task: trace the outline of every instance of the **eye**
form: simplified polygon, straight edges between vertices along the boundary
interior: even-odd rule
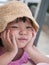
[[[33,28],[29,26],[25,27],[28,29],[32,29]]]
[[[17,26],[11,26],[11,28],[20,28]]]

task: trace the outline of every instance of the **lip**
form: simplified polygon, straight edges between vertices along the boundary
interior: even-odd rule
[[[25,38],[18,38],[18,40],[28,40]]]

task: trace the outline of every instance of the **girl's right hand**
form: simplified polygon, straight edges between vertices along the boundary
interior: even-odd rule
[[[6,30],[1,33],[1,37],[3,42],[3,44],[7,51],[15,51],[17,54],[18,50],[18,47],[15,39],[15,35],[11,32],[9,31],[11,30]]]

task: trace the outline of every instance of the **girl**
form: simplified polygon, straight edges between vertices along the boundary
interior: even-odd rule
[[[39,62],[39,58],[36,57],[41,54],[37,51],[36,52],[36,48],[34,46],[32,47],[34,41],[36,37],[37,32],[39,28],[39,26],[36,22],[32,15],[31,11],[29,11],[31,10],[27,7],[28,6],[23,3],[17,1],[13,1],[5,5],[0,7],[0,65],[35,65],[40,62],[43,62],[40,60]],[[47,58],[48,62],[47,60],[46,63],[49,63],[49,61]],[[30,60],[31,58],[32,62]],[[45,56],[44,57],[45,59]],[[44,61],[45,63],[45,60]]]
[[[33,42],[36,35],[36,33],[38,30],[39,26],[38,25],[32,16],[32,15],[28,7],[26,7],[28,6],[23,3],[17,1],[13,1],[5,5],[0,7],[0,36],[1,40],[0,41],[1,41],[0,52],[0,64],[3,65],[18,65],[25,64],[30,65],[31,64],[29,60],[28,54],[23,50],[25,50],[25,46],[29,43],[32,45],[33,43],[29,42],[31,41]],[[32,38],[33,36],[33,41],[32,39]],[[33,63],[34,65],[34,62]]]

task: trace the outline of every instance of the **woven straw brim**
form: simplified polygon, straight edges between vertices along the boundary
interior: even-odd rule
[[[13,1],[5,5],[0,7],[0,32],[4,31],[7,25],[7,24],[11,22],[17,18],[22,17],[27,17],[31,19],[36,30],[37,32],[39,28],[39,25],[38,24],[32,15],[31,11],[30,10],[27,5],[21,2],[15,1]]]

